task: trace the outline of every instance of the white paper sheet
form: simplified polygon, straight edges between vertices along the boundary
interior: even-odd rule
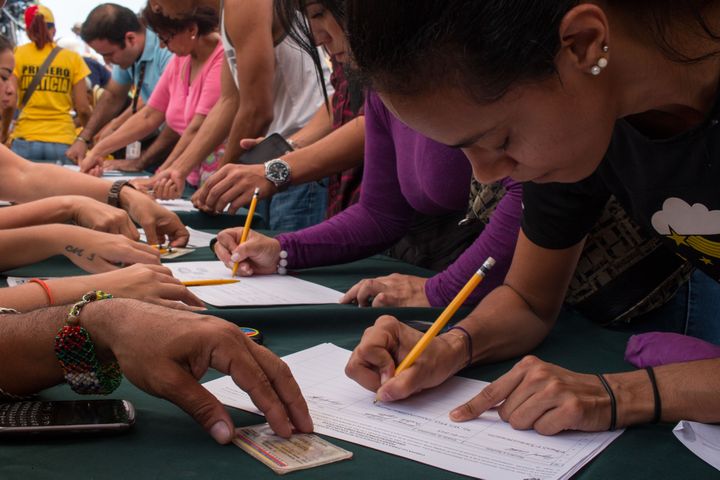
[[[25,284],[32,278],[39,278],[42,280],[51,280],[57,277],[20,277],[8,276],[6,279],[9,287],[13,287]]]
[[[190,237],[186,246],[188,248],[196,248],[209,247],[211,241],[215,236],[215,234],[209,233],[194,229],[190,227],[186,227],[189,233],[190,233]],[[138,230],[140,234],[140,241],[147,242],[147,238],[144,229],[139,228]]]
[[[487,383],[456,376],[437,388],[401,402],[373,404],[374,395],[345,376],[344,369],[351,352],[331,344],[324,344],[284,357],[306,397],[314,423],[315,432],[362,445],[457,473],[485,479],[519,480],[533,478],[548,480],[569,478],[623,432],[622,431],[597,433],[567,432],[554,436],[543,436],[532,431],[516,431],[491,411],[470,422],[456,423],[448,420],[449,411],[476,395]],[[224,404],[258,413],[248,396],[235,385],[227,375],[203,385]]]
[[[338,303],[343,294],[335,290],[309,282],[287,275],[261,275],[263,276],[245,277],[239,278],[239,282],[231,284],[196,287],[190,287],[191,291],[206,303],[219,307],[324,304]],[[164,265],[173,271],[174,276],[181,280],[226,279],[232,278],[231,271],[220,261],[206,261],[204,262],[184,262],[168,263]]]
[[[711,425],[682,420],[673,430],[674,434],[689,450],[716,469],[720,470],[720,425]]]
[[[194,207],[190,200],[180,199],[175,199],[173,200],[156,200],[157,203],[172,211],[179,212],[189,212],[198,211],[198,209]]]

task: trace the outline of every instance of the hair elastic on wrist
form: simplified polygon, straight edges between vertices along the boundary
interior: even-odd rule
[[[608,431],[614,431],[616,428],[617,411],[617,407],[616,398],[609,384],[603,375],[604,374],[596,374],[608,394],[610,398],[611,413],[610,420],[610,425]]]
[[[28,283],[35,283],[41,286],[42,288],[45,292],[48,298],[49,302],[49,306],[51,306],[55,304],[54,298],[48,285],[44,280],[37,278],[33,278],[28,281]]]
[[[472,363],[473,359],[473,349],[472,338],[469,332],[462,326],[456,325],[447,330],[449,331],[454,330],[458,330],[462,332],[466,336],[467,340],[468,356],[468,361],[465,367],[469,367]]]
[[[661,400],[654,372],[653,367],[646,367],[645,369],[647,372],[652,386],[654,399],[654,413],[652,423],[659,423],[661,419],[662,411]]]

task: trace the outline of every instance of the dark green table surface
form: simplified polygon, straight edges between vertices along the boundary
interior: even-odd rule
[[[85,479],[234,479],[277,478],[270,470],[234,446],[219,446],[186,415],[172,404],[147,395],[124,381],[113,397],[132,400],[138,411],[138,421],[131,433],[119,436],[90,438],[72,437],[56,440],[0,441],[0,479],[80,478]],[[265,336],[266,346],[281,356],[328,341],[352,350],[366,327],[381,313],[393,314],[403,319],[434,319],[438,309],[373,309],[342,305],[314,307],[213,309],[209,312],[243,325],[259,328]],[[719,473],[689,452],[671,433],[672,425],[631,427],[576,476],[585,479],[686,479],[719,478]],[[546,360],[582,372],[609,372],[629,370],[631,366],[623,361],[623,353],[628,334],[600,328],[574,313],[564,312],[548,339],[532,353]],[[448,472],[338,440],[331,440],[355,453],[352,460],[292,474],[292,478],[305,479],[334,478],[413,479],[442,479],[459,477]],[[360,279],[395,272],[426,275],[430,272],[383,257],[373,257],[363,261],[327,268],[310,269],[299,273],[299,277],[344,291]],[[77,272],[65,259],[61,258],[11,272],[17,275],[69,275]],[[514,362],[474,367],[461,373],[472,378],[492,380],[508,370]],[[41,397],[51,399],[77,398],[65,385],[44,391]],[[262,418],[233,409],[232,415],[238,426],[258,423]],[[204,248],[177,261],[211,259],[209,250]],[[218,376],[212,371],[205,380]]]

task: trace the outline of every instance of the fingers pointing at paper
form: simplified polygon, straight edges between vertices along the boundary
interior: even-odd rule
[[[450,419],[457,421],[466,421],[477,417],[489,409],[499,404],[498,413],[503,420],[510,423],[513,428],[521,430],[534,429],[540,434],[553,435],[565,430],[598,431],[607,430],[610,416],[610,399],[596,375],[579,374],[542,361],[533,356],[527,356],[519,362],[507,373],[486,387],[476,396],[450,413]]]

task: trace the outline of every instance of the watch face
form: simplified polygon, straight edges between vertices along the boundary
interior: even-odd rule
[[[266,174],[268,178],[275,183],[282,183],[288,180],[289,175],[289,171],[288,167],[286,163],[282,161],[273,161],[267,164]]]

